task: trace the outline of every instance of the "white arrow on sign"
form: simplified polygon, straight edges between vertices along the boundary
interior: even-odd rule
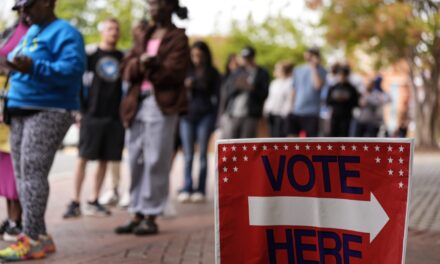
[[[251,226],[302,226],[348,230],[370,234],[370,243],[374,240],[389,220],[388,216],[381,205],[377,200],[375,196],[371,193],[370,201],[361,201],[341,199],[325,198],[295,197],[248,197],[249,209],[249,220]]]

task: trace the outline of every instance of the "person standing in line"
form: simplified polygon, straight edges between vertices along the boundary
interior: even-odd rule
[[[17,47],[8,56],[12,72],[11,79],[11,86],[8,96],[8,113],[11,118],[11,131],[10,138],[11,150],[18,191],[23,211],[23,232],[19,237],[17,242],[0,251],[0,261],[18,261],[44,258],[48,254],[55,252],[56,248],[52,238],[48,235],[45,220],[45,216],[49,194],[49,186],[48,177],[57,151],[64,137],[74,120],[72,111],[79,110],[79,96],[86,64],[86,58],[83,38],[79,31],[65,21],[57,18],[55,14],[55,0],[20,0],[15,7],[21,10],[26,18],[32,25]]]
[[[189,11],[180,5],[178,0],[147,0],[148,8],[153,23],[139,41],[134,41],[135,45],[126,58],[123,65],[124,80],[130,83],[130,89],[122,104],[121,114],[124,125],[129,128],[127,143],[132,180],[131,185],[131,196],[129,210],[133,215],[129,222],[116,228],[115,233],[120,234],[153,235],[159,232],[157,217],[163,214],[168,200],[169,186],[169,175],[172,163],[175,134],[178,122],[178,115],[187,109],[187,101],[184,83],[190,64],[190,51],[187,37],[184,29],[177,28],[172,22],[172,15],[176,14],[180,19],[186,19]]]
[[[343,66],[339,66],[336,73],[337,77],[336,83],[330,87],[326,100],[328,106],[332,107],[331,122],[331,126],[330,137],[349,137],[350,125],[352,121],[353,113],[354,108],[358,106],[359,102],[359,94],[356,88],[350,83],[349,78],[351,70],[347,64]]]
[[[365,92],[361,96],[359,104],[360,107],[359,112],[355,119],[354,137],[377,137],[379,133],[380,129],[384,121],[383,106],[391,101],[389,95],[384,92],[380,85],[380,80],[376,79],[369,83]]]
[[[177,198],[179,202],[204,202],[206,193],[206,183],[208,164],[207,156],[209,140],[215,128],[216,119],[218,112],[219,96],[221,81],[221,77],[217,70],[213,65],[211,52],[208,46],[205,42],[198,41],[193,44],[191,48],[191,55],[192,65],[185,81],[185,85],[189,93],[189,108],[185,115],[182,116],[180,122],[180,136],[182,140],[185,162],[185,175],[184,186]],[[194,191],[193,186],[192,170],[194,155],[194,146],[198,143],[200,156],[200,164],[198,186]]]
[[[223,138],[224,129],[229,125],[228,122],[227,114],[225,114],[226,102],[228,83],[232,74],[239,68],[238,57],[234,52],[228,55],[225,65],[225,69],[222,78],[222,84],[220,90],[220,94],[219,111],[217,119],[217,126],[219,133],[217,137],[219,138]]]
[[[316,137],[319,133],[320,110],[321,102],[321,92],[326,84],[326,80],[327,72],[321,64],[321,57],[320,50],[316,48],[311,48],[306,51],[304,57],[307,64],[298,67],[294,70],[293,77],[293,110],[291,115],[289,115],[289,135],[295,137],[299,136],[300,132],[305,132],[307,137]]]
[[[264,107],[264,113],[268,120],[268,124],[271,137],[287,137],[286,117],[290,111],[291,103],[289,99],[290,94],[292,89],[292,81],[291,76],[293,69],[293,64],[289,63],[278,63],[275,67],[274,76],[277,78],[271,82],[269,90],[269,95]]]
[[[225,109],[226,119],[223,121],[229,125],[223,127],[223,137],[227,139],[236,138],[255,138],[257,134],[258,123],[262,116],[263,112],[264,103],[268,95],[270,78],[268,72],[264,69],[256,64],[255,58],[256,52],[254,48],[250,47],[245,47],[241,53],[241,66],[233,73],[230,76],[224,87],[226,95],[225,98]]]
[[[124,190],[121,198],[119,194],[120,192],[121,170],[121,162],[118,161],[110,163],[111,181],[111,189],[107,191],[101,196],[99,200],[102,205],[117,205],[121,208],[128,208],[130,201],[130,197],[128,189]],[[146,19],[142,19],[133,27],[132,32],[132,37],[133,41],[139,40],[141,36],[146,32],[149,23]],[[125,96],[128,88],[125,82],[123,85],[123,96]]]
[[[80,119],[80,125],[79,158],[76,169],[74,191],[74,195],[72,200],[63,216],[65,218],[77,217],[81,215],[80,204],[80,194],[85,176],[87,162],[96,159],[98,163],[92,195],[86,206],[84,213],[91,216],[107,216],[112,215],[110,211],[99,203],[98,198],[104,180],[108,161],[121,161],[124,144],[124,128],[119,117],[119,108],[122,97],[122,80],[120,74],[120,64],[124,56],[122,52],[117,49],[117,45],[120,35],[120,28],[119,23],[116,19],[112,18],[104,21],[101,25],[101,41],[98,47],[88,51],[88,68],[84,78],[85,79],[85,93],[82,112]]]
[[[22,210],[17,191],[15,177],[10,153],[9,136],[9,126],[0,123],[0,195],[6,198],[8,217],[0,226],[0,236],[6,241],[15,242],[22,230],[21,221]],[[22,37],[27,33],[29,26],[21,12],[16,7],[12,10],[17,11],[19,17],[17,23],[3,32],[0,37],[0,57],[6,58],[11,51],[18,45]],[[4,74],[9,74],[8,69],[4,68]]]

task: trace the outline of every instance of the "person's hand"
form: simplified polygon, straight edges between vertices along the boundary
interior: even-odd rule
[[[146,53],[145,53],[141,55],[140,60],[141,67],[142,69],[146,69],[150,67],[151,67],[156,58],[155,56],[152,56]]]
[[[186,88],[190,88],[192,87],[194,82],[193,79],[194,78],[188,77],[186,78],[184,83]]]
[[[310,61],[311,65],[315,67],[316,67],[320,64],[320,60],[319,57],[315,56],[311,56]]]
[[[80,113],[77,113],[75,116],[75,123],[78,128],[80,128],[80,127],[82,116]]]
[[[249,90],[250,88],[250,84],[249,86],[247,75],[241,74],[243,75],[238,76],[238,78],[236,80],[235,85],[238,89],[243,90]]]
[[[11,66],[13,69],[22,73],[30,73],[32,68],[33,62],[33,61],[30,57],[22,56],[16,56],[13,60],[11,64]]]

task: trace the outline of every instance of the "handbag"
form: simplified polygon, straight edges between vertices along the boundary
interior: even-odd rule
[[[10,75],[9,73],[6,78],[6,80],[3,86],[3,88],[0,92],[0,114],[2,118],[2,122],[8,125],[12,124],[11,123],[11,117],[8,110],[7,105],[8,98],[7,97],[7,88],[9,83]]]

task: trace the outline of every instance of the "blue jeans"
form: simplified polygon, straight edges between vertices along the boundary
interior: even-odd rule
[[[185,167],[184,171],[185,177],[184,186],[182,190],[184,192],[193,193],[194,191],[204,194],[206,193],[206,183],[208,162],[207,161],[207,155],[209,140],[211,135],[214,130],[215,120],[215,114],[208,114],[197,120],[190,120],[183,116],[180,121],[180,133],[185,161]],[[192,169],[194,156],[194,149],[196,142],[199,146],[200,158],[200,166],[198,186],[196,190],[193,189]]]

